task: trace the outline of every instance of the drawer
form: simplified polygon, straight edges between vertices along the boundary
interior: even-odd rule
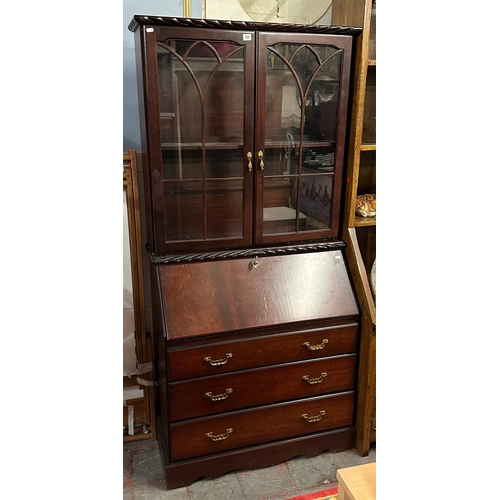
[[[226,372],[295,361],[315,359],[322,357],[356,352],[357,348],[358,328],[357,322],[351,324],[326,328],[296,331],[284,334],[263,336],[256,338],[214,344],[179,350],[172,349],[167,351],[168,361],[169,379],[173,381],[217,374]]]
[[[170,454],[170,461],[181,460],[262,443],[288,438],[351,425],[353,424],[354,392],[346,392],[333,395],[316,397],[303,400],[267,406],[172,424],[169,426],[171,443]]]
[[[169,385],[170,419],[174,421],[283,401],[354,389],[355,379],[356,354],[349,354],[335,357],[323,358],[311,361],[304,361],[250,370],[246,370],[219,375],[171,383]]]

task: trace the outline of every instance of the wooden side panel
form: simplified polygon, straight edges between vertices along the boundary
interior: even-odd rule
[[[222,261],[167,265],[160,266],[160,275],[168,339],[175,339],[318,319],[357,315],[358,310],[341,251],[333,251],[294,255],[267,256],[260,259],[252,258],[234,259]]]

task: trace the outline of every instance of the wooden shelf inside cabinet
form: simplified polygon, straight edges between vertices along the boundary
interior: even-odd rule
[[[193,143],[162,143],[161,145],[163,150],[178,150],[181,148],[184,150],[202,150],[202,143]],[[205,149],[237,149],[243,147],[243,143],[233,142],[209,142],[205,143]]]
[[[314,140],[304,139],[302,143],[303,147],[317,148],[335,145],[335,141],[327,140]],[[266,147],[283,147],[283,140],[273,140],[269,141],[266,141],[265,144]]]
[[[183,142],[179,143],[162,143],[161,145],[163,150],[178,150],[181,148],[184,150],[201,150],[203,146],[201,142]],[[243,147],[243,142],[205,142],[205,149],[238,149]],[[332,146],[336,142],[327,140],[303,140],[303,147],[315,148],[319,148],[328,146]],[[283,141],[275,140],[277,141],[265,141],[265,148],[283,148]]]

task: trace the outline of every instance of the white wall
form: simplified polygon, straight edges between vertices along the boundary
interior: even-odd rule
[[[230,1],[224,0],[209,0],[206,4],[204,15],[205,19],[221,19],[222,14],[226,20],[236,20],[249,21],[253,20],[245,11],[241,6],[241,3],[237,0]],[[320,25],[330,25],[331,21],[331,6],[322,18],[318,20],[315,24]],[[302,23],[307,21],[299,20],[298,23]],[[290,23],[294,21],[286,21]]]

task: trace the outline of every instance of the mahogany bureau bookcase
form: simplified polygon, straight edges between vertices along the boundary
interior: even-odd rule
[[[353,39],[362,31],[358,28],[136,16],[128,26],[135,36],[145,181],[147,226],[151,281],[158,440],[168,489],[185,486],[202,477],[215,478],[232,470],[267,467],[299,455],[314,456],[326,450],[341,451],[354,446],[359,309],[344,259],[345,243],[339,239],[343,167]]]

